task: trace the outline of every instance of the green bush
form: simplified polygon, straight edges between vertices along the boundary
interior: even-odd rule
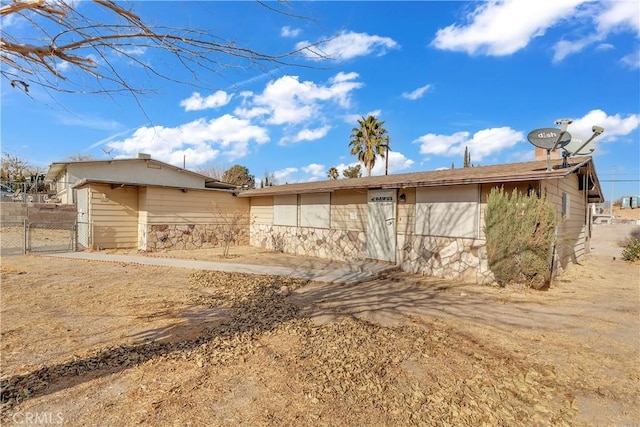
[[[485,212],[485,233],[489,267],[500,285],[519,283],[538,289],[547,285],[550,277],[550,264],[556,224],[555,209],[546,198],[539,198],[534,194],[530,196],[521,193],[516,190],[509,195],[501,188],[493,188],[489,195]]]
[[[628,242],[625,248],[622,253],[623,259],[629,261],[635,261],[640,259],[640,240],[636,238],[631,238]]]

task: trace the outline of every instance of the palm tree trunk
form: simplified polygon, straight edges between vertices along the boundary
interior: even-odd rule
[[[387,143],[386,147],[385,162],[385,175],[388,175],[388,165],[389,161],[388,160],[389,150],[389,146]]]

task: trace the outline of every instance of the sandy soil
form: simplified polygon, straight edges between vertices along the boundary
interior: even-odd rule
[[[639,418],[640,381],[638,359],[640,352],[640,266],[596,253],[564,275],[547,292],[483,287],[395,272],[373,282],[350,286],[301,282],[272,276],[252,276],[135,265],[82,262],[34,256],[2,257],[1,296],[2,425],[8,425],[282,425],[637,425]],[[234,262],[295,262],[296,258],[244,248],[235,252]],[[280,293],[284,284],[292,294]],[[312,264],[324,261],[297,259]]]
[[[621,209],[617,206],[614,206],[614,217],[619,220],[640,220],[640,208],[632,209],[629,208],[625,209]]]

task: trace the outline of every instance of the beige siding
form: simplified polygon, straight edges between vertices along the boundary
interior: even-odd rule
[[[358,191],[354,190],[334,191],[331,196],[331,229],[346,230],[363,231],[366,229],[367,217],[367,190]]]
[[[294,193],[289,195],[282,195],[274,196],[273,217],[273,221],[274,225],[292,226],[296,226],[299,224],[298,219],[298,196]]]
[[[244,212],[248,214],[250,201],[247,199],[235,197],[231,193],[211,190],[189,190],[184,192],[176,188],[169,188],[147,187],[146,207],[148,224],[196,224],[215,223],[216,216],[226,212]]]
[[[585,253],[586,207],[584,196],[578,189],[578,176],[573,174],[561,179],[551,180],[542,182],[542,190],[556,208],[556,215],[558,232],[557,247],[557,253],[560,263],[559,267],[565,269],[570,262],[574,263],[580,260]],[[563,192],[570,196],[570,202],[568,218],[562,218],[562,196]]]
[[[507,194],[511,194],[515,189],[522,193],[526,193],[530,191],[538,192],[540,188],[540,183],[535,181],[530,182],[512,183],[488,184],[481,184],[481,200],[479,226],[479,235],[480,239],[485,239],[485,234],[484,229],[485,223],[484,223],[487,200],[490,193],[493,188],[503,188]]]
[[[397,212],[397,234],[412,234],[415,232],[416,192],[415,188],[399,189],[398,196],[399,198]],[[403,193],[406,198],[405,202],[400,201],[400,198]]]
[[[131,248],[137,246],[138,236],[138,189],[129,187],[112,189],[108,186],[97,185],[91,186],[90,199],[90,219],[92,226],[92,242],[94,246],[102,248]]]
[[[300,194],[299,216],[300,215],[299,223],[301,227],[328,228],[330,227],[330,205],[331,195],[328,193],[322,193]]]
[[[138,249],[147,250],[147,225],[148,221],[147,200],[147,194],[148,192],[146,186],[138,189],[138,241],[137,245]]]
[[[471,185],[449,186],[420,188],[416,190],[416,222],[415,233],[418,235],[467,238],[477,238],[479,234],[479,185]]]
[[[265,197],[251,197],[251,206],[250,211],[252,222],[256,224],[266,224],[273,225],[273,196],[267,196]]]

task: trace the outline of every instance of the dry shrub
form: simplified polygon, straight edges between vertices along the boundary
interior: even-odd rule
[[[514,190],[511,194],[507,194],[503,188],[494,188],[489,195],[485,215],[485,232],[489,266],[500,285],[520,283],[539,290],[547,284],[550,276],[550,262],[556,224],[555,209],[546,198],[538,198],[535,194],[527,195]]]
[[[636,261],[640,259],[640,240],[634,237],[628,240],[628,242],[625,248],[622,253],[623,259],[627,261]]]

